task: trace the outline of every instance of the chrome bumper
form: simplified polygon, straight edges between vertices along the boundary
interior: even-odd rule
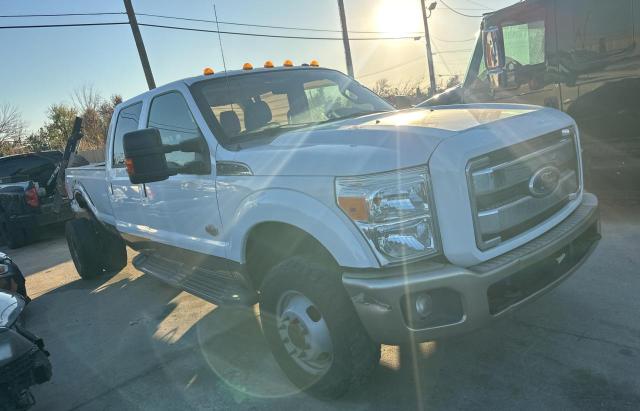
[[[561,223],[538,238],[514,250],[472,267],[464,268],[445,263],[427,262],[396,268],[392,270],[345,270],[342,277],[344,285],[367,331],[375,341],[387,344],[395,344],[426,341],[471,331],[548,292],[564,280],[581,265],[595,248],[600,238],[600,226],[597,197],[585,192],[581,205]],[[426,294],[430,309],[420,315],[416,310],[416,299]]]

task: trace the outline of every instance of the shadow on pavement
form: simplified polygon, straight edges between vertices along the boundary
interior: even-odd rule
[[[16,262],[25,276],[42,271],[44,271],[70,260],[70,256],[65,238],[64,229],[64,225],[54,225],[43,230],[34,242],[23,247],[15,249],[10,249],[5,245],[0,247],[0,251],[4,252]]]
[[[640,257],[631,251],[640,231],[637,208],[606,209],[605,238],[590,261],[559,288],[511,316],[475,333],[456,338],[406,347],[383,346],[382,361],[369,384],[334,402],[323,402],[295,390],[277,366],[263,338],[255,308],[219,308],[134,270],[130,264],[120,273],[89,282],[76,280],[41,295],[29,307],[28,327],[45,338],[54,367],[53,381],[34,390],[40,410],[93,409],[223,409],[272,410],[461,409],[637,409],[640,402],[640,325],[637,315],[640,306],[636,293],[640,284],[637,269]]]

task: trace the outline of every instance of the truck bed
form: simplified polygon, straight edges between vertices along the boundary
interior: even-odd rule
[[[105,163],[94,163],[86,166],[67,168],[65,174],[65,179],[67,192],[70,198],[77,198],[77,194],[81,194],[90,211],[101,221],[108,224],[115,225],[115,221],[110,202]]]

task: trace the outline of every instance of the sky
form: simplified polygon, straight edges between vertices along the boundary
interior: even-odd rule
[[[73,90],[90,85],[105,97],[118,93],[126,99],[148,90],[129,25],[107,26],[0,30],[0,104],[8,103],[18,107],[29,129],[34,130],[44,124],[47,108],[54,103],[71,103]],[[407,32],[424,32],[419,0],[344,0],[348,31],[385,31],[384,35],[351,33],[351,49],[356,79],[371,88],[380,78],[386,78],[393,84],[408,82],[428,85],[428,77],[424,39],[357,41],[358,37],[384,36],[389,37],[407,36]],[[337,0],[132,0],[135,12],[201,19],[214,19],[213,3],[220,21],[268,25],[340,30]],[[203,68],[209,66],[219,71],[224,69],[217,34],[140,27],[157,85],[201,74]],[[270,59],[278,66],[287,58],[298,64],[315,59],[323,66],[346,71],[342,41],[261,38],[231,35],[221,35],[227,69],[239,69],[247,60],[257,66]],[[480,18],[463,17],[452,12],[440,2],[429,19],[437,81],[444,83],[450,75],[464,73],[479,28]],[[0,0],[0,15],[101,12],[125,12],[122,0]],[[8,18],[0,16],[0,26],[20,25],[126,21],[126,15],[86,16]],[[465,14],[476,15],[512,4],[517,0],[446,0],[447,4]],[[340,33],[314,32],[221,25],[221,30],[301,36],[339,37]],[[210,29],[215,29],[215,24],[161,19],[139,15],[138,22]]]

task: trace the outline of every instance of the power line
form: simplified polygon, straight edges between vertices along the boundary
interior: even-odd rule
[[[438,57],[442,63],[445,67],[448,73],[451,74],[452,72],[452,71],[446,61],[441,55],[441,53],[438,47],[434,44],[434,47],[436,50]]]
[[[226,25],[250,27],[273,29],[293,30],[302,31],[319,32],[338,33],[342,33],[342,30],[332,29],[325,29],[308,27],[292,26],[266,25],[262,24],[244,23],[228,21],[219,21],[218,23],[222,25]],[[171,16],[146,13],[136,13],[137,15],[149,17],[197,22],[212,23],[216,23],[214,20],[192,18]],[[367,31],[349,30],[349,33],[358,34],[391,34],[391,32],[377,31]],[[420,34],[423,32],[407,32],[407,34]]]
[[[396,65],[385,68],[375,72],[359,75],[358,74],[357,78],[364,78],[369,77],[386,72],[394,70],[400,68],[404,67],[404,66],[423,59],[424,58],[422,55],[421,57],[415,58],[411,60],[400,63]]]
[[[483,15],[471,15],[463,13],[455,9],[450,6],[443,0],[439,0],[445,7],[456,14],[457,14],[461,16],[473,18],[483,17]]]
[[[488,7],[484,4],[478,2],[474,0],[465,0],[475,5],[483,8],[484,9],[490,9],[490,7]]]
[[[177,30],[214,33],[243,36],[258,37],[296,39],[319,40],[329,40],[342,41],[342,37],[322,37],[300,36],[294,36],[252,33],[215,30],[193,28],[178,26],[171,26],[142,23],[138,23],[139,26],[153,27]],[[0,26],[0,29],[18,29],[41,28],[72,27],[102,26],[121,25],[130,24],[127,22],[101,22],[99,23],[77,23],[55,24],[23,25]],[[352,38],[351,40],[363,41],[384,40],[405,40],[410,39],[415,40],[419,40],[421,36],[402,36],[400,37],[364,37]]]
[[[0,29],[19,29],[42,28],[69,27],[75,27],[98,26],[123,25],[130,24],[127,22],[105,22],[103,23],[79,23],[57,24],[51,24],[29,25],[18,25],[4,26],[0,26]]]
[[[466,38],[467,39],[452,40],[439,38],[432,35],[431,34],[431,38],[439,42],[452,43],[462,43],[476,40],[476,37]]]
[[[194,28],[178,26],[172,26],[144,23],[139,23],[139,26],[161,28],[177,30],[201,32],[214,33],[233,35],[259,37],[296,39],[315,40],[328,40],[343,41],[342,37],[322,37],[300,36],[277,35],[273,34],[250,33],[216,30]],[[405,39],[419,40],[422,36],[402,36],[398,37],[364,37],[352,38],[349,40],[360,41],[383,40],[407,40]]]
[[[55,17],[78,16],[91,16],[114,15],[123,15],[127,13],[121,12],[88,12],[86,13],[63,13],[41,14],[24,14],[4,15],[0,15],[0,18],[15,18],[38,17]]]
[[[444,54],[457,53],[461,53],[470,52],[474,50],[472,49],[455,49],[457,50],[452,50],[438,51],[435,53],[433,54]]]
[[[341,30],[291,26],[268,25],[260,24],[244,23],[228,21],[219,21],[218,23],[222,25],[227,25],[249,27],[273,29],[291,30],[317,32],[322,32],[341,33]],[[26,14],[0,15],[0,18],[15,18],[38,17],[62,17],[85,16],[120,15],[127,14],[123,12],[88,12],[86,13],[61,13],[39,14]],[[215,20],[171,16],[147,13],[136,13],[137,16],[141,16],[185,21],[209,23],[216,23]],[[350,33],[359,34],[391,34],[391,32],[377,31],[350,31]],[[421,34],[421,32],[407,32],[407,34]]]

